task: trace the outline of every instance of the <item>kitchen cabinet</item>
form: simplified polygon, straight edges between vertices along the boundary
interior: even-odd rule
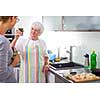
[[[71,31],[69,30],[77,31],[75,30],[82,31],[87,31],[85,30],[90,31],[94,30],[95,31],[100,30],[100,16],[65,16],[63,17],[64,23],[64,30],[68,30]]]
[[[64,30],[88,30],[93,27],[92,26],[90,23],[90,19],[89,21],[90,17],[82,16],[64,16]]]
[[[56,74],[54,74],[56,73],[52,71],[52,68],[48,73],[48,83],[64,83],[64,82],[61,78],[61,77]]]
[[[56,31],[57,30],[62,30],[62,17],[60,16],[43,16],[42,18],[42,22],[45,28],[45,30],[55,31],[54,30]]]
[[[100,16],[43,16],[43,20],[42,21],[44,25],[46,30],[59,31],[100,31]]]
[[[55,74],[54,74],[49,71],[48,74],[48,83],[55,83]]]

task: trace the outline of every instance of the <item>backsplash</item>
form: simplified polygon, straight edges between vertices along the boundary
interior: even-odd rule
[[[69,50],[69,46],[74,46],[72,45],[77,46],[73,48],[73,61],[84,64],[84,54],[87,53],[90,55],[93,48],[94,49],[95,49],[97,56],[97,66],[100,67],[100,45],[99,47],[100,43],[100,32],[44,32],[41,37],[43,39],[46,41],[48,49],[52,50],[53,52],[57,54],[57,48],[60,47],[60,56],[68,56],[70,55],[66,53],[66,50]]]

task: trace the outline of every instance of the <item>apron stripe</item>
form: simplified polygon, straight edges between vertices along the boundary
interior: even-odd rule
[[[40,60],[40,70],[41,68],[40,74],[41,78],[41,82],[44,82],[44,77],[45,79],[44,74],[42,71],[43,67],[44,66],[42,62],[42,57]],[[40,48],[40,57],[42,55],[42,51],[43,51],[41,47]]]
[[[25,73],[25,81],[27,84],[28,80],[28,71],[29,73],[28,66],[28,45],[26,48],[26,60]]]
[[[30,51],[30,57],[29,55],[30,59],[30,82],[33,82],[33,73],[34,75],[33,71],[33,67],[31,66],[33,66],[32,61],[33,63],[33,59],[31,59],[35,56],[32,55],[33,51],[32,53],[33,50],[31,46]]]
[[[39,66],[38,67],[39,71],[38,75],[39,73],[39,82],[41,82],[41,76],[42,78],[41,74],[42,70],[41,69],[41,58],[40,57],[41,53],[39,47],[38,48],[38,56],[39,54],[38,62]]]
[[[40,61],[39,57],[40,59],[39,48],[37,47],[38,59],[37,58],[38,64],[38,82],[40,82],[40,64],[39,61]]]
[[[44,75],[45,74],[41,71],[41,81],[44,82],[44,77],[45,79]],[[44,64],[42,61],[42,57],[41,59],[41,69],[43,68]],[[43,51],[41,47],[40,49],[41,53],[42,56],[42,51]],[[43,60],[44,60],[44,59],[43,58]]]
[[[34,67],[35,71],[34,76],[35,74],[35,84],[37,81],[37,70],[36,59],[36,48],[34,52],[34,56],[35,60],[34,58],[35,62]]]
[[[24,77],[24,83],[26,79],[25,77],[27,76],[25,75],[26,69],[26,48],[24,48],[24,68],[23,66],[24,70],[24,75],[23,79]],[[22,68],[22,70],[23,70],[23,69]]]
[[[34,69],[34,81],[36,84],[36,60],[35,62],[36,59],[34,59],[34,66],[33,65]],[[34,58],[35,58],[36,54],[35,53],[35,49],[34,51]]]
[[[32,54],[31,59],[31,73],[32,77],[31,81],[34,82],[35,82],[35,69],[34,71],[35,66],[33,64],[35,63],[34,58],[35,54],[34,53],[34,48],[30,48],[32,49],[31,52],[32,52],[31,56]]]
[[[39,69],[38,68],[38,56],[39,58],[38,52],[38,48],[36,46],[36,72],[37,82],[39,82],[38,77],[39,77],[38,74]]]
[[[31,63],[30,60],[31,54],[30,56],[31,49],[32,48],[28,47],[28,82],[32,81],[30,80],[31,78],[31,69],[30,71],[31,67]]]
[[[40,82],[40,69],[39,66],[40,68],[39,63],[39,55],[40,57],[39,53],[39,49],[40,48],[36,47],[38,56],[37,63],[38,61],[38,67],[37,65],[38,69],[38,82]]]

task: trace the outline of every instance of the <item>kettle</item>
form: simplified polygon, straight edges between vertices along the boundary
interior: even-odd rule
[[[84,65],[87,66],[89,66],[89,54],[86,54],[84,55],[85,59]]]

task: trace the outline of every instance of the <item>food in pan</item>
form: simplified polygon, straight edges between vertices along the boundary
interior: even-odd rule
[[[65,77],[68,78],[77,82],[83,82],[81,81],[85,82],[83,81],[93,80],[100,79],[100,77],[97,76],[91,73],[80,73],[82,74],[78,74],[72,75],[70,74]]]

